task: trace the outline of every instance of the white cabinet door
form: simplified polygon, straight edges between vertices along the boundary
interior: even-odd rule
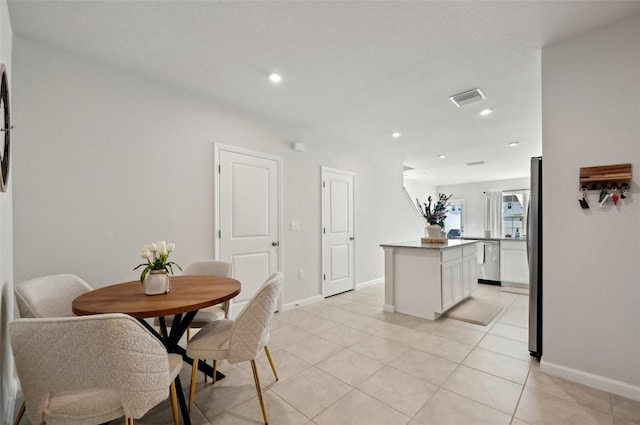
[[[444,311],[449,308],[462,299],[462,262],[460,258],[452,261],[442,264],[442,310]]]
[[[476,289],[478,284],[477,277],[477,254],[478,244],[463,247],[462,274],[463,297],[465,298],[470,296],[472,291]],[[484,247],[480,246],[480,250]]]
[[[477,275],[476,264],[476,256],[468,256],[463,258],[462,263],[462,273],[463,293],[463,297],[467,297],[471,295],[471,291],[474,289],[473,284],[475,280],[477,286],[477,280],[476,273]]]
[[[453,277],[453,266],[452,262],[442,264],[442,277],[441,281],[442,289],[442,311],[444,311],[453,305],[452,285]]]
[[[523,241],[501,241],[500,248],[500,278],[503,283],[529,284],[529,279],[528,262],[526,250],[526,243]]]
[[[452,269],[453,273],[452,287],[452,291],[454,304],[458,303],[463,299],[462,266],[462,259],[455,261]]]
[[[477,259],[475,256],[471,258],[470,267],[470,292],[472,292],[476,289],[478,288],[478,277],[477,279],[478,272],[478,268]]]

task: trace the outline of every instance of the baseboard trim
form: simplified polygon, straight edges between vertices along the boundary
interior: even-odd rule
[[[540,363],[540,370],[544,373],[555,376],[608,392],[632,399],[640,401],[640,386],[635,386],[625,382],[590,373],[582,370],[575,369],[545,361],[544,356]]]
[[[359,283],[356,286],[356,290],[358,290],[384,282],[384,276],[379,278],[368,281]]]
[[[303,306],[323,301],[323,297],[322,294],[302,299],[292,302],[283,304],[282,311],[286,311],[294,309]],[[383,277],[356,284],[356,290],[358,290],[377,284],[384,282],[384,277]]]
[[[311,304],[319,302],[321,302],[323,299],[321,295],[318,295],[299,300],[289,303],[284,304],[283,307],[283,311],[286,311],[294,309],[302,306]]]
[[[503,282],[505,281],[501,282],[501,286],[506,287],[512,287],[524,289],[529,289],[530,285],[528,284],[524,284],[512,282]]]
[[[383,307],[383,311],[393,313],[397,312],[394,305],[384,304]]]

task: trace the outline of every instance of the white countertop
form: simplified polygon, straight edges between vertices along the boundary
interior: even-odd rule
[[[459,239],[447,239],[446,243],[422,243],[418,240],[419,241],[412,241],[395,243],[381,244],[380,247],[408,248],[425,249],[432,249],[443,250],[458,247],[465,245],[472,244],[478,242],[477,240]]]
[[[513,237],[509,238],[500,237],[500,238],[485,237],[479,236],[462,236],[461,239],[466,239],[480,241],[526,241],[526,237],[514,238]]]

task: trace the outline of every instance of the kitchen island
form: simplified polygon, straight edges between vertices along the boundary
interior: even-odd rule
[[[473,240],[452,239],[440,244],[426,244],[418,241],[386,244],[380,244],[385,253],[385,299],[384,310],[388,312],[399,312],[433,320],[468,297],[477,286],[477,241]]]

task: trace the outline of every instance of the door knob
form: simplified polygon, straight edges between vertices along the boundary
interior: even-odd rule
[[[273,243],[272,241],[272,246],[279,246],[279,241],[274,241]]]
[[[352,240],[356,239],[353,237],[348,238],[351,240]]]

